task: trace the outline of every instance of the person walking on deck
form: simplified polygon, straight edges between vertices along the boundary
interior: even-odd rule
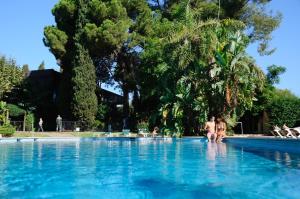
[[[56,119],[56,131],[57,131],[61,132],[62,130],[62,119],[60,115],[58,115]]]
[[[45,131],[43,129],[43,121],[41,117],[38,124],[39,124],[39,126],[38,131],[41,132]]]

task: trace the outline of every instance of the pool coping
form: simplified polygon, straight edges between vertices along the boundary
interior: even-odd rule
[[[156,138],[150,137],[20,137],[16,138],[0,138],[0,144],[3,143],[8,143],[27,142],[41,142],[54,141],[52,142],[61,141],[73,141],[71,142],[78,141],[88,141],[107,140],[167,140],[171,139],[174,140],[179,139],[181,138],[162,137],[154,137]],[[199,137],[198,139],[203,139]]]
[[[0,144],[3,143],[27,142],[32,141],[32,142],[39,141],[86,141],[105,140],[159,140],[163,139],[184,140],[205,139],[205,137],[203,136],[187,136],[182,138],[160,137],[136,137],[130,136],[126,137],[122,136],[124,137],[13,137],[9,138],[1,137],[0,140]],[[295,141],[300,142],[300,139],[286,138],[282,138],[271,136],[230,136],[232,137],[228,137],[224,138],[224,141],[229,140],[257,140],[288,141]]]

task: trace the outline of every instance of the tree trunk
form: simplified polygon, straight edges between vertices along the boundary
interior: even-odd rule
[[[123,92],[123,118],[128,118],[129,114],[129,91],[126,86],[123,86],[123,90],[122,88]]]
[[[25,132],[26,128],[26,112],[25,112],[23,120],[23,132]]]

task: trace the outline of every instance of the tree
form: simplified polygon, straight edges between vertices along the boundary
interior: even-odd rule
[[[93,0],[85,2],[87,9],[85,14],[86,22],[82,24],[83,34],[81,39],[81,43],[88,51],[96,68],[96,81],[99,88],[102,83],[110,83],[117,81],[125,96],[124,103],[124,116],[128,115],[128,93],[134,90],[136,86],[132,86],[132,80],[129,79],[133,76],[135,69],[131,67],[136,63],[136,48],[140,43],[142,39],[141,34],[145,29],[146,25],[150,31],[149,25],[144,21],[151,16],[151,11],[146,1],[135,0],[131,1],[115,0]],[[56,26],[47,26],[44,30],[44,43],[55,56],[60,64],[63,71],[61,94],[63,105],[65,108],[70,106],[72,93],[69,92],[72,90],[72,64],[75,51],[75,44],[74,37],[76,33],[76,18],[79,7],[75,0],[61,0],[55,6],[52,11],[56,21]],[[116,73],[126,70],[122,75]]]
[[[22,67],[22,70],[24,77],[27,77],[29,74],[30,73],[29,66],[28,64],[24,64]]]
[[[45,65],[44,61],[42,61],[38,68],[38,70],[45,70]]]
[[[270,126],[276,126],[274,125],[282,126],[285,124],[290,127],[294,127],[294,126],[298,120],[299,123],[300,119],[300,98],[297,97],[288,90],[284,90],[276,89],[273,93],[272,99],[267,107],[267,111],[270,120],[269,123]]]
[[[76,32],[74,40],[75,42],[75,48],[74,59],[72,69],[73,67],[72,83],[73,89],[72,104],[71,108],[74,119],[78,121],[82,122],[84,130],[85,129],[92,127],[95,121],[95,117],[97,112],[97,98],[95,93],[96,89],[96,81],[95,68],[92,61],[88,51],[82,44],[81,38],[83,37],[83,33],[82,28],[86,22],[86,17],[87,8],[85,0],[78,0],[77,6],[79,7],[78,12],[78,17],[76,23]]]
[[[255,65],[253,60],[246,54],[245,49],[249,42],[247,36],[242,33],[245,28],[244,24],[239,21],[229,19],[218,21],[211,20],[203,21],[197,17],[197,13],[188,2],[184,7],[185,16],[174,21],[170,21],[163,19],[154,25],[153,30],[157,32],[150,36],[148,46],[142,54],[144,68],[146,78],[141,86],[146,86],[145,90],[149,93],[149,87],[150,83],[147,80],[154,82],[153,88],[159,97],[159,101],[161,105],[161,113],[164,125],[171,131],[175,132],[188,134],[195,133],[200,124],[206,120],[208,115],[216,115],[226,117],[228,122],[233,126],[238,118],[242,115],[245,110],[251,108],[253,100],[257,90],[261,89],[264,79],[262,71]],[[164,28],[163,35],[159,32]]]
[[[99,86],[104,83],[118,82],[124,94],[124,108],[123,117],[127,117],[129,110],[128,97],[130,92],[134,92],[134,104],[139,104],[139,115],[156,123],[163,123],[165,127],[174,132],[196,133],[199,126],[210,115],[217,115],[226,116],[232,125],[244,112],[252,107],[257,92],[261,90],[265,77],[254,61],[245,51],[248,44],[257,41],[261,42],[260,50],[262,54],[272,53],[266,48],[272,32],[280,23],[280,14],[272,15],[265,10],[268,1],[260,0],[221,1],[219,9],[218,1],[194,0],[164,0],[160,1],[144,0],[96,0],[84,1],[80,4],[75,0],[60,0],[52,10],[57,25],[46,27],[44,31],[45,36],[44,41],[59,62],[63,72],[61,96],[66,108],[70,107],[70,114],[77,118],[74,111],[79,101],[75,96],[81,96],[81,85],[83,81],[83,67],[93,78],[90,59],[96,70],[95,82]],[[84,12],[80,5],[85,5]]]
[[[85,15],[86,20],[82,25],[82,31],[81,44],[87,49],[90,56],[96,69],[97,78],[95,80],[99,86],[105,82],[111,82],[112,73],[112,69],[115,64],[118,51],[128,38],[131,21],[127,14],[124,4],[128,1],[114,0],[109,1],[95,0],[91,1],[85,1],[84,3],[87,8]],[[62,77],[61,92],[61,106],[66,115],[71,115],[70,105],[72,100],[72,68],[74,59],[74,55],[77,48],[75,45],[75,35],[77,31],[76,23],[79,10],[80,9],[77,3],[77,0],[60,0],[52,10],[53,15],[55,16],[56,26],[49,26],[45,27],[44,32],[45,37],[44,42],[45,44],[55,56],[63,70]]]
[[[23,79],[23,73],[21,69],[16,63],[16,61],[12,59],[8,59],[4,56],[0,56],[0,100],[2,100],[5,95],[9,93],[21,83]]]
[[[267,76],[267,83],[270,85],[278,84],[280,80],[279,76],[283,74],[284,72],[285,74],[286,68],[281,66],[272,65],[267,68],[268,71]]]
[[[275,49],[269,49],[269,42],[272,38],[271,34],[280,24],[282,16],[279,12],[275,13],[267,9],[268,5],[272,0],[236,0],[232,1],[224,0],[220,0],[220,11],[219,8],[219,0],[208,1],[206,0],[162,0],[158,1],[154,0],[150,0],[149,2],[151,6],[154,10],[159,10],[163,16],[171,20],[172,20],[184,17],[184,9],[183,5],[190,4],[191,8],[197,12],[196,17],[202,20],[213,19],[233,19],[242,21],[246,25],[247,36],[249,36],[251,42],[259,42],[259,46],[258,50],[261,55],[267,55],[272,53]]]

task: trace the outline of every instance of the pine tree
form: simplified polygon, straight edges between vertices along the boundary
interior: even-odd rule
[[[39,65],[38,70],[45,70],[45,64],[43,60],[42,63]]]
[[[24,64],[22,67],[22,71],[25,78],[26,77],[28,76],[30,71],[29,70],[29,65],[28,64]]]
[[[73,90],[73,94],[71,107],[71,111],[73,116],[75,120],[82,122],[82,128],[85,129],[91,128],[94,123],[97,110],[97,98],[95,93],[96,89],[96,78],[95,67],[88,51],[86,47],[81,43],[82,33],[82,28],[86,22],[86,17],[85,19],[86,11],[86,4],[85,0],[78,0],[79,11],[78,12],[78,17],[76,23],[76,32],[74,40],[75,42],[75,52],[73,61],[72,74],[72,79],[71,81]]]

